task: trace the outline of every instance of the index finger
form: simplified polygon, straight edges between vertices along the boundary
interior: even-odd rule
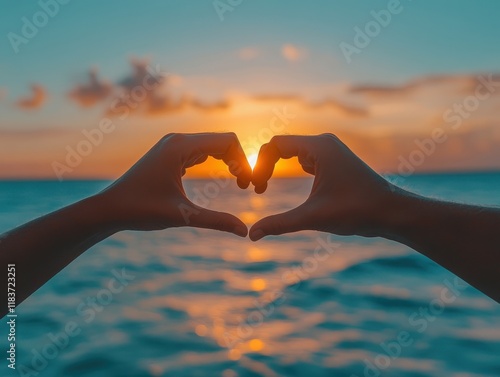
[[[228,133],[210,133],[188,134],[188,142],[190,147],[186,149],[186,153],[185,157],[187,160],[196,159],[204,155],[208,155],[218,159],[222,159],[228,165],[230,173],[236,176],[239,187],[246,188],[251,181],[252,171],[245,154],[235,133],[230,132]]]
[[[301,161],[301,158],[308,150],[307,146],[311,136],[287,135],[279,135],[272,138],[269,143],[262,145],[257,160],[255,167],[253,171],[252,182],[254,184],[256,193],[260,193],[264,192],[267,186],[267,182],[271,177],[273,173],[275,165],[280,159],[288,159],[297,156]]]

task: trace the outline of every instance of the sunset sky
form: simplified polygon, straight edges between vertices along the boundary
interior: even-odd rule
[[[275,133],[310,134],[333,132],[342,138],[353,150],[380,172],[398,172],[409,164],[417,171],[473,170],[500,169],[500,46],[499,1],[443,1],[394,1],[268,1],[262,0],[224,1],[85,1],[62,4],[47,0],[52,15],[42,16],[40,2],[0,2],[0,115],[0,178],[58,178],[53,166],[67,166],[62,179],[113,178],[122,173],[167,132],[235,131],[250,156]],[[354,41],[359,29],[373,35],[362,48]],[[297,164],[281,164],[280,175],[297,174]],[[193,171],[196,176],[219,169],[219,165],[209,164]],[[343,49],[348,43],[358,50],[346,59]],[[91,145],[85,140],[100,133],[103,137]],[[74,151],[78,156],[68,165],[68,151]],[[439,135],[439,142],[428,143],[432,136]],[[34,32],[32,22],[41,24]]]

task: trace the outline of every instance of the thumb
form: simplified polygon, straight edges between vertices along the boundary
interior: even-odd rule
[[[241,237],[246,237],[248,230],[246,225],[239,219],[235,216],[228,213],[215,211],[204,208],[191,203],[193,210],[191,213],[189,221],[187,225],[194,227],[218,230],[232,233]]]
[[[306,210],[304,204],[286,212],[266,217],[260,220],[251,227],[249,236],[252,241],[256,241],[268,235],[277,235],[294,232],[307,229]]]

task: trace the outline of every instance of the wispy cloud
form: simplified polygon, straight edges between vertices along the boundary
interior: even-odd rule
[[[267,94],[265,95],[258,95],[253,97],[254,100],[264,102],[295,102],[301,105],[306,111],[323,109],[327,110],[330,109],[347,116],[358,117],[365,117],[369,115],[368,109],[358,106],[351,105],[340,100],[332,98],[327,98],[314,102],[308,100],[299,95],[287,94]]]
[[[334,99],[330,99],[326,99],[318,102],[308,104],[311,109],[331,109],[339,111],[347,115],[357,117],[367,117],[370,113],[368,109],[364,107],[351,105],[342,102]]]
[[[66,129],[61,128],[47,127],[36,129],[16,129],[12,128],[8,129],[0,129],[0,138],[5,139],[16,139],[21,140],[41,138],[47,138],[58,137],[62,135],[69,134],[73,133],[74,131]]]
[[[308,51],[303,47],[302,47],[289,43],[283,45],[281,49],[281,53],[284,58],[289,61],[293,61],[293,62],[305,59],[308,55]]]
[[[354,85],[349,89],[350,93],[361,94],[370,96],[374,96],[406,95],[418,92],[420,90],[434,91],[446,89],[447,90],[453,90],[465,93],[474,88],[477,83],[476,77],[472,75],[431,75],[417,78],[401,85],[395,85],[391,86],[383,85]]]
[[[139,154],[136,140],[157,137],[161,133],[183,129],[193,132],[198,129],[198,119],[204,130],[217,130],[228,128],[249,137],[259,132],[259,124],[268,124],[272,109],[286,109],[297,116],[286,132],[307,133],[333,132],[337,134],[358,154],[372,166],[381,172],[397,172],[402,158],[408,159],[439,128],[446,136],[446,142],[435,146],[435,150],[414,170],[423,171],[500,168],[500,132],[498,126],[498,110],[500,106],[500,75],[473,74],[421,76],[400,85],[347,85],[339,87],[304,88],[303,92],[255,92],[206,90],[207,87],[224,87],[215,77],[205,78],[169,75],[162,80],[148,68],[147,62],[134,60],[131,64],[131,72],[112,83],[98,77],[95,71],[91,71],[89,82],[74,87],[69,98],[82,108],[101,106],[106,115],[119,117],[121,113],[115,110],[122,106],[134,115],[148,117],[148,128],[129,129],[125,138],[101,155],[96,154],[95,162],[89,162],[85,175],[102,169],[97,161],[132,151]],[[35,145],[49,155],[51,150],[50,146],[70,142],[76,136],[61,129],[41,129],[23,132],[12,127],[0,132],[1,150],[14,161],[25,161],[25,153],[21,148],[18,153],[13,147],[22,144],[31,148]],[[480,76],[493,82],[489,92],[482,83],[482,99],[473,98],[481,81]],[[165,127],[163,120],[174,114],[183,114],[187,116],[176,117],[175,126]],[[138,89],[147,77],[149,84],[158,83],[144,92]],[[451,109],[453,117],[444,116]],[[459,123],[455,120],[463,112]],[[134,92],[141,94],[134,99]],[[455,106],[462,106],[456,111]]]
[[[16,105],[18,108],[28,110],[38,109],[42,107],[45,102],[47,97],[47,93],[44,87],[38,84],[32,84],[31,87],[31,94],[25,97],[23,97],[17,100]]]
[[[89,79],[88,83],[84,84],[80,84],[76,85],[74,89],[69,92],[69,97],[81,106],[84,107],[90,107],[103,100],[107,99],[112,92],[113,88],[111,83],[105,80],[101,81],[98,77],[96,68],[89,71]]]
[[[144,116],[158,116],[185,111],[191,109],[201,111],[216,111],[225,109],[230,105],[224,100],[213,102],[206,102],[190,94],[180,93],[178,89],[183,81],[183,77],[176,75],[167,75],[150,66],[148,60],[131,59],[131,73],[114,83],[105,80],[99,79],[95,70],[90,70],[88,83],[75,86],[69,93],[69,97],[80,106],[86,108],[100,104],[106,106],[106,116],[119,116],[125,114],[136,114]]]

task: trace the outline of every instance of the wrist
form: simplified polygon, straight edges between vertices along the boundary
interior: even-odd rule
[[[416,194],[404,190],[396,186],[392,186],[391,192],[386,197],[382,204],[380,224],[378,236],[400,242],[404,242],[415,226],[424,207],[425,199]]]
[[[126,229],[125,225],[122,222],[119,215],[112,207],[110,200],[101,192],[85,199],[80,202],[87,218],[91,221],[92,225],[99,229],[100,229],[107,233],[115,233]]]

